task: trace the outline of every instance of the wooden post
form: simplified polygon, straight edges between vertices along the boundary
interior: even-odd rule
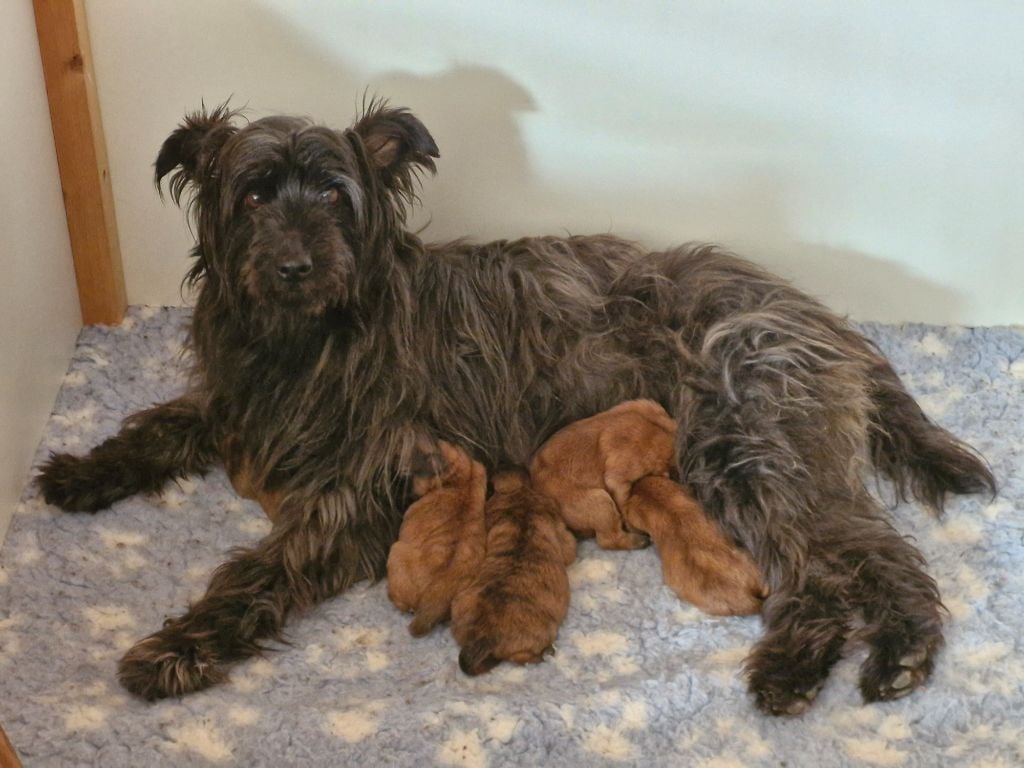
[[[122,319],[127,304],[105,145],[93,73],[83,0],[33,0],[37,31],[54,137],[83,320],[85,324],[116,324]]]
[[[0,728],[0,768],[21,768],[21,763],[11,744],[1,726]]]

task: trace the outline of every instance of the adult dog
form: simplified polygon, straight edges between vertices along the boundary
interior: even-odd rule
[[[120,432],[83,457],[53,455],[38,478],[47,501],[69,510],[99,510],[134,492],[155,492],[174,477],[202,472],[219,460],[280,503],[273,530],[258,546],[238,552],[215,572],[205,597],[126,653],[119,675],[126,688],[148,699],[194,691],[223,679],[228,664],[253,654],[281,631],[286,615],[341,591],[359,579],[380,577],[402,516],[397,486],[418,439],[443,439],[463,447],[489,467],[527,464],[535,449],[557,429],[628,399],[654,398],[678,420],[677,471],[721,527],[752,553],[772,589],[763,614],[767,630],[747,662],[750,687],[762,711],[793,715],[806,709],[836,661],[858,611],[865,622],[858,635],[870,648],[859,679],[865,701],[903,696],[926,681],[942,642],[939,594],[916,549],[895,531],[863,482],[869,464],[892,478],[899,489],[940,508],[945,495],[994,489],[994,478],[979,457],[925,417],[880,353],[841,319],[785,282],[709,245],[653,253],[611,236],[426,245],[402,226],[421,171],[433,171],[438,148],[424,125],[408,111],[374,103],[350,129],[339,132],[286,116],[243,124],[225,107],[193,114],[164,142],[155,165],[157,185],[166,175],[175,202],[190,189],[198,242],[188,279],[199,288],[190,332],[196,367],[185,395],[130,417]]]

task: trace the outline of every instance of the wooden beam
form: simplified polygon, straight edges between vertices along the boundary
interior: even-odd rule
[[[83,320],[85,324],[116,324],[122,319],[127,303],[114,211],[107,157],[93,73],[83,0],[33,0],[40,51],[41,55]]]
[[[21,768],[21,763],[11,744],[1,726],[0,728],[0,768]]]

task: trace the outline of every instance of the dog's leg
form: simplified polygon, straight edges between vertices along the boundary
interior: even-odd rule
[[[713,329],[703,341],[700,369],[689,371],[693,387],[680,392],[676,416],[680,419],[678,450],[681,481],[691,485],[708,513],[749,550],[765,576],[771,593],[763,611],[767,632],[747,663],[751,689],[759,706],[769,714],[794,714],[805,710],[841,652],[853,610],[843,594],[850,574],[835,570],[820,546],[811,546],[821,528],[843,518],[849,508],[835,501],[865,494],[859,473],[868,453],[867,416],[868,402],[863,364],[849,357],[829,331],[787,315],[794,310],[784,306],[733,317]],[[840,533],[853,540],[862,533],[851,525]]]
[[[167,621],[162,629],[139,642],[128,651],[119,664],[119,678],[126,689],[148,700],[190,693],[226,679],[227,665],[259,653],[267,640],[279,637],[290,611],[305,609],[363,579],[383,576],[388,544],[394,539],[394,526],[386,520],[371,524],[354,519],[352,495],[339,493],[319,498],[317,504],[305,510],[286,502],[280,522],[266,539],[254,548],[241,550],[216,570],[205,595],[182,616]]]
[[[769,595],[763,606],[762,615],[767,631],[745,663],[750,687],[760,710],[773,715],[799,715],[809,708],[841,654],[850,628],[848,623],[849,607],[841,598],[842,591],[836,588],[834,576],[821,572],[807,575],[801,587],[781,588]],[[811,570],[819,571],[816,563]]]
[[[863,509],[876,511],[875,516],[859,519],[857,528],[859,535],[847,538],[833,549],[850,570],[852,600],[863,610],[864,626],[857,634],[869,647],[869,655],[861,667],[860,689],[865,702],[896,699],[911,693],[927,680],[933,669],[935,656],[942,646],[942,607],[936,582],[923,570],[924,559],[912,544],[894,530],[871,499],[866,499]]]
[[[157,492],[171,479],[205,471],[218,457],[199,404],[187,396],[142,411],[128,418],[118,433],[97,446],[87,455],[54,454],[43,466],[36,480],[46,501],[68,511],[98,511],[132,494]]]

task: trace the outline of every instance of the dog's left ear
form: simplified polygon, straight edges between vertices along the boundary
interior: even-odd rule
[[[361,140],[371,163],[384,177],[386,182],[397,180],[408,182],[409,172],[415,165],[434,173],[436,169],[433,159],[440,157],[438,148],[429,132],[422,122],[406,109],[388,107],[382,102],[375,102],[370,105],[362,118],[351,129]]]

